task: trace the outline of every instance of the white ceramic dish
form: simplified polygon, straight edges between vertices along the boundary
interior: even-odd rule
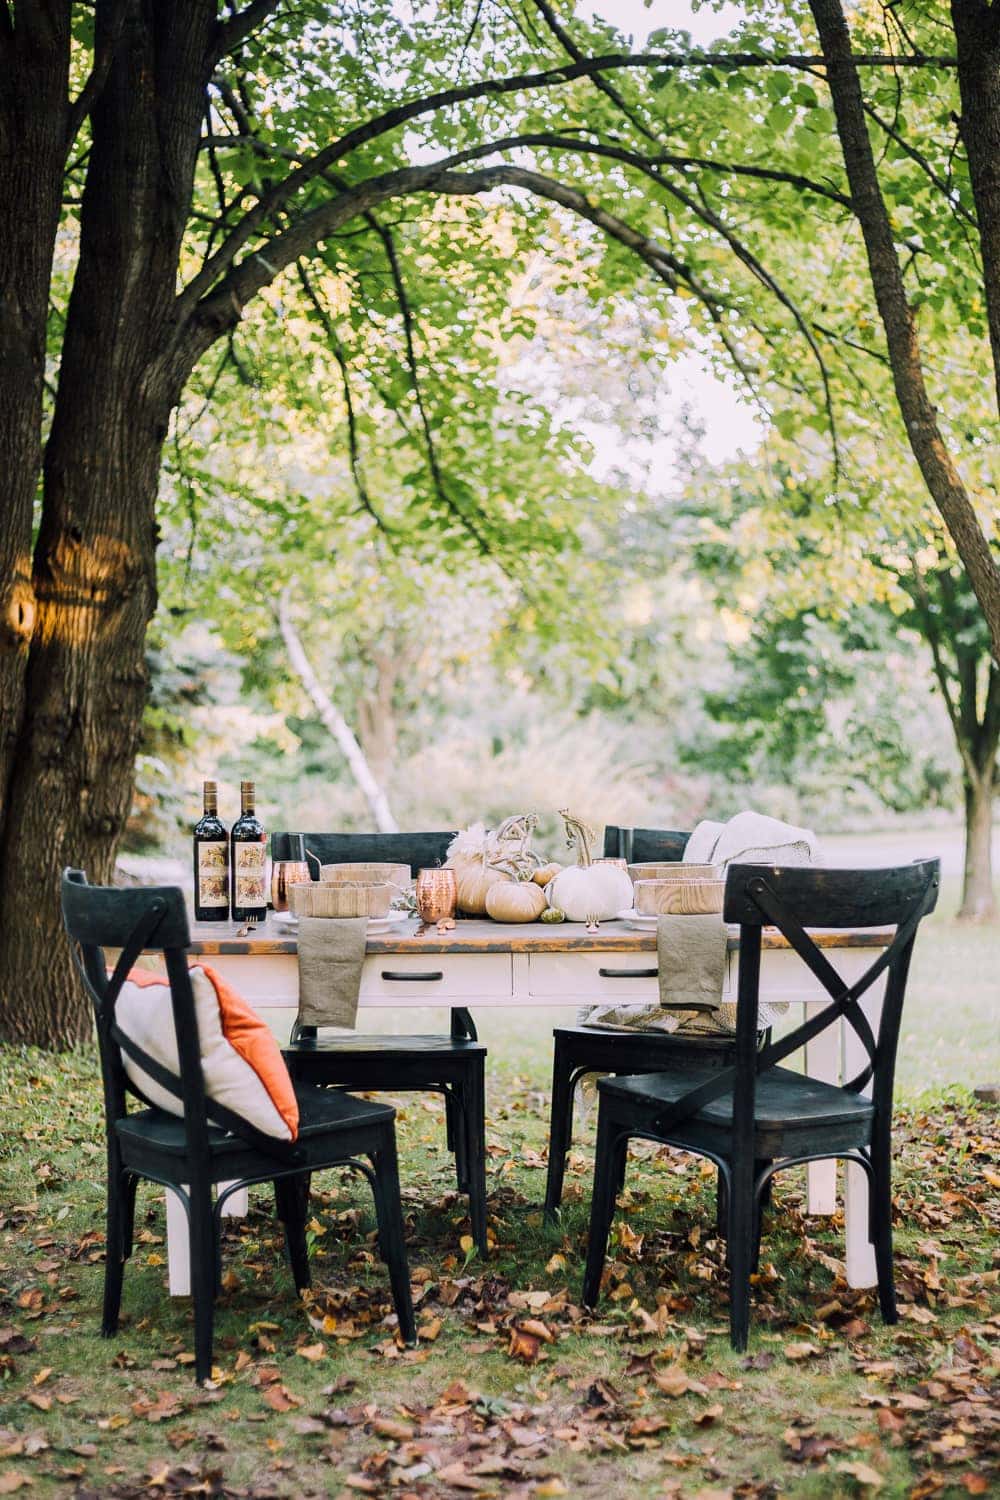
[[[390,912],[386,917],[368,918],[368,932],[374,934],[391,930],[400,924],[410,920],[410,914],[406,912]],[[300,918],[290,913],[275,914],[275,924],[279,931],[293,932],[297,930]]]
[[[658,918],[657,916],[649,916],[639,913],[632,909],[618,914],[616,920],[620,920],[631,929],[641,931],[655,931]]]

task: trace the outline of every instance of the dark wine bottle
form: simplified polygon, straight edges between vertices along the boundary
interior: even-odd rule
[[[206,780],[203,784],[203,814],[193,828],[193,846],[195,909],[196,920],[200,922],[229,920],[230,876],[229,838],[227,830],[217,815],[217,782]]]
[[[231,910],[233,921],[244,922],[252,916],[263,922],[267,912],[266,869],[266,832],[255,811],[255,783],[244,779],[241,783],[241,815],[233,825],[231,832],[232,903]]]

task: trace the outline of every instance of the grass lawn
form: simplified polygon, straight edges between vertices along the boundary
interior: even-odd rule
[[[122,1328],[116,1341],[100,1340],[104,1191],[99,1086],[94,1056],[0,1052],[4,1123],[0,1183],[0,1494],[103,1496],[161,1495],[596,1496],[720,1497],[957,1496],[998,1493],[999,1121],[996,1106],[976,1106],[967,1086],[997,1077],[997,937],[938,917],[925,931],[904,1029],[897,1183],[897,1275],[903,1318],[884,1329],[870,1294],[848,1292],[840,1274],[841,1223],[802,1216],[803,1174],[780,1175],[755,1298],[749,1356],[728,1349],[724,1261],[714,1227],[714,1178],[696,1162],[653,1147],[636,1150],[616,1223],[606,1295],[595,1318],[577,1308],[589,1197],[590,1128],[583,1131],[571,1160],[563,1225],[548,1229],[541,1222],[551,1020],[494,1011],[483,1030],[491,1046],[489,1152],[493,1252],[486,1264],[469,1254],[464,1200],[456,1198],[437,1101],[400,1100],[400,1142],[411,1263],[423,1336],[415,1352],[396,1348],[384,1273],[372,1247],[373,1220],[364,1183],[337,1173],[318,1180],[313,1219],[314,1297],[296,1300],[266,1193],[253,1194],[250,1217],[227,1228],[213,1388],[198,1391],[187,1366],[193,1337],[188,1302],[166,1297],[163,1194],[140,1187],[136,1252],[126,1274]]]

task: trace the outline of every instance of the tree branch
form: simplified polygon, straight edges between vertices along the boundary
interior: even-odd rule
[[[912,588],[910,592],[921,620],[924,635],[931,649],[933,666],[954,736],[959,756],[968,775],[973,776],[976,769],[961,715],[953,697],[950,675],[942,654],[941,637],[925,581],[914,559],[911,563]]]
[[[432,427],[423,397],[414,337],[414,318],[392,235],[373,215],[366,215],[382,242],[385,249],[403,322],[407,367],[423,433],[429,468],[435,493],[446,508],[471,535],[482,555],[489,556],[492,549],[474,519],[457,503],[447,487],[434,440]]]
[[[600,74],[595,74],[591,80],[595,87],[608,98],[636,130],[652,143],[659,144],[659,137],[646,126],[612,83]],[[585,55],[562,25],[547,0],[534,0],[535,5],[552,33],[575,63],[583,61]]]
[[[360,745],[350,726],[321,684],[310,662],[291,619],[288,588],[281,593],[278,610],[278,621],[290,662],[312,702],[318,716],[339,747],[359,788],[365,797],[379,832],[396,832],[398,827],[385,793],[376,780]]]
[[[357,425],[346,355],[328,313],[310,279],[302,259],[298,259],[296,266],[300,282],[320,321],[341,373],[348,427],[349,460],[357,494],[362,506],[372,517],[381,529],[389,531],[389,527],[371,500],[362,469],[357,431]]]
[[[706,205],[698,203],[685,192],[660,174],[650,163],[656,160],[610,145],[540,133],[533,136],[518,137],[470,148],[447,159],[450,166],[521,145],[541,145],[611,158],[633,167],[673,196],[701,221],[722,237],[733,253],[791,315],[815,358],[823,387],[823,402],[831,437],[835,483],[839,484],[840,458],[837,426],[828,369],[809,321],[777,280],[732,229]],[[675,274],[679,271],[679,264],[674,266]]]
[[[208,71],[211,72],[222,58],[234,51],[279,8],[283,0],[253,0],[225,22],[219,22],[208,60]]]
[[[800,54],[769,55],[745,53],[720,53],[611,54],[532,74],[517,75],[504,79],[489,79],[455,87],[399,105],[363,123],[326,147],[261,196],[181,295],[181,315],[194,306],[220,273],[228,269],[252,235],[316,176],[363,144],[418,117],[460,103],[482,98],[494,98],[515,92],[557,86],[600,73],[623,68],[652,69],[717,68],[724,70],[786,67],[811,71],[825,65],[822,57]],[[859,61],[874,66],[900,64],[954,66],[954,59],[898,59],[877,55]]]
[[[874,107],[865,102],[865,113],[925,174],[931,183],[943,197],[951,211],[963,219],[973,227],[977,226],[975,216],[961,203],[947,181],[939,176],[927,158],[914,146],[891,124],[882,118]]]
[[[105,7],[97,7],[95,21],[95,43],[94,62],[90,73],[76,99],[70,103],[67,125],[66,147],[68,152],[83,123],[105,85],[122,32],[129,0],[116,0],[108,14]]]
[[[896,395],[914,457],[957,548],[990,629],[994,655],[1000,663],[1000,569],[937,422],[936,412],[927,390],[915,321],[906,293],[893,232],[874,160],[850,34],[841,0],[809,0],[827,63],[827,76],[854,209],[864,240],[872,287],[885,333]]]

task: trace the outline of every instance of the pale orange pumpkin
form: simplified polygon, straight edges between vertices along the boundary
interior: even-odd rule
[[[536,921],[548,905],[543,891],[532,880],[516,881],[506,879],[492,885],[486,895],[485,902],[487,914],[496,921],[507,923],[522,923]]]

